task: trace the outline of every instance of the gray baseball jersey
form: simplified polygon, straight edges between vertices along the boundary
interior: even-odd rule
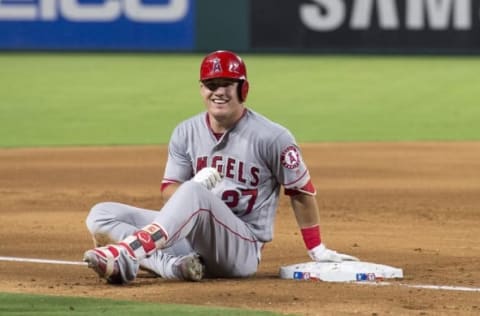
[[[258,240],[265,242],[272,240],[273,226],[281,184],[287,189],[299,189],[305,186],[310,180],[310,176],[294,138],[288,130],[253,111],[248,109],[243,116],[235,126],[218,139],[213,133],[209,126],[207,113],[201,113],[179,124],[175,129],[170,139],[168,160],[166,166],[163,182],[184,182],[192,178],[195,173],[207,166],[217,168],[223,179],[213,190],[216,196],[223,200],[236,216],[246,223]]]
[[[210,129],[206,112],[180,123],[175,129],[169,144],[169,153],[163,183],[177,182],[182,184],[159,212],[118,203],[105,202],[95,205],[87,218],[87,227],[96,240],[107,239],[111,242],[118,242],[152,222],[158,224],[168,236],[165,247],[139,262],[141,266],[166,278],[172,277],[171,263],[175,256],[196,252],[202,257],[206,267],[206,275],[210,277],[245,277],[256,273],[261,257],[261,249],[264,243],[272,239],[274,221],[281,185],[288,189],[300,189],[310,183],[310,176],[291,133],[283,127],[250,110],[246,110],[237,124],[218,139]],[[195,181],[189,181],[195,173],[207,166],[217,168],[223,179],[211,192]]]

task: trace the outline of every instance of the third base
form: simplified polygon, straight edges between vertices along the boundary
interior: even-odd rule
[[[401,269],[385,265],[367,262],[357,261],[345,261],[340,263],[320,262],[310,262],[295,264],[287,266],[282,266],[280,269],[280,277],[284,279],[317,280],[331,282],[343,282],[366,281],[380,281],[386,279],[394,279],[403,278],[403,270]]]

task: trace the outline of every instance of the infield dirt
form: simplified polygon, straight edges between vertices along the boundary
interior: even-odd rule
[[[279,266],[309,261],[286,197],[282,197],[276,220],[274,241],[266,245],[258,274],[250,279],[207,280],[197,283],[167,281],[142,274],[133,284],[126,286],[109,286],[86,267],[30,263],[0,262],[0,292],[30,293],[123,299],[164,303],[173,303],[246,308],[307,315],[335,314],[394,315],[480,315],[480,292],[405,288],[398,283],[480,287],[480,142],[446,143],[337,143],[305,144],[301,146],[318,192],[324,243],[333,249],[357,256],[363,260],[403,268],[405,279],[388,286],[373,286],[305,281],[282,280],[278,278]],[[110,147],[15,149],[0,149],[0,256],[69,260],[80,261],[84,252],[93,245],[83,222],[91,206],[100,201],[116,201],[159,210],[162,206],[159,191],[167,149],[161,146],[147,147]]]

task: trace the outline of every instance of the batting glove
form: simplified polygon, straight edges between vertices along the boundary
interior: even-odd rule
[[[217,169],[211,167],[207,167],[202,169],[196,174],[192,180],[196,182],[201,184],[209,190],[213,189],[221,180],[222,179]]]
[[[332,262],[353,261],[359,261],[359,259],[353,256],[348,255],[344,254],[338,253],[336,251],[326,248],[324,244],[320,244],[320,245],[315,247],[308,251],[308,253],[312,260],[316,261],[317,262]]]

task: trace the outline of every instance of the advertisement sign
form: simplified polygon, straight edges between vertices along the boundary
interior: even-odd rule
[[[347,52],[363,51],[368,52],[464,52],[480,52],[480,0],[291,0],[287,1],[265,0],[253,0],[251,4],[251,48],[259,50],[283,50]]]
[[[194,46],[194,24],[195,0],[16,0],[0,0],[0,49],[23,50],[27,49],[64,50],[192,50]]]

